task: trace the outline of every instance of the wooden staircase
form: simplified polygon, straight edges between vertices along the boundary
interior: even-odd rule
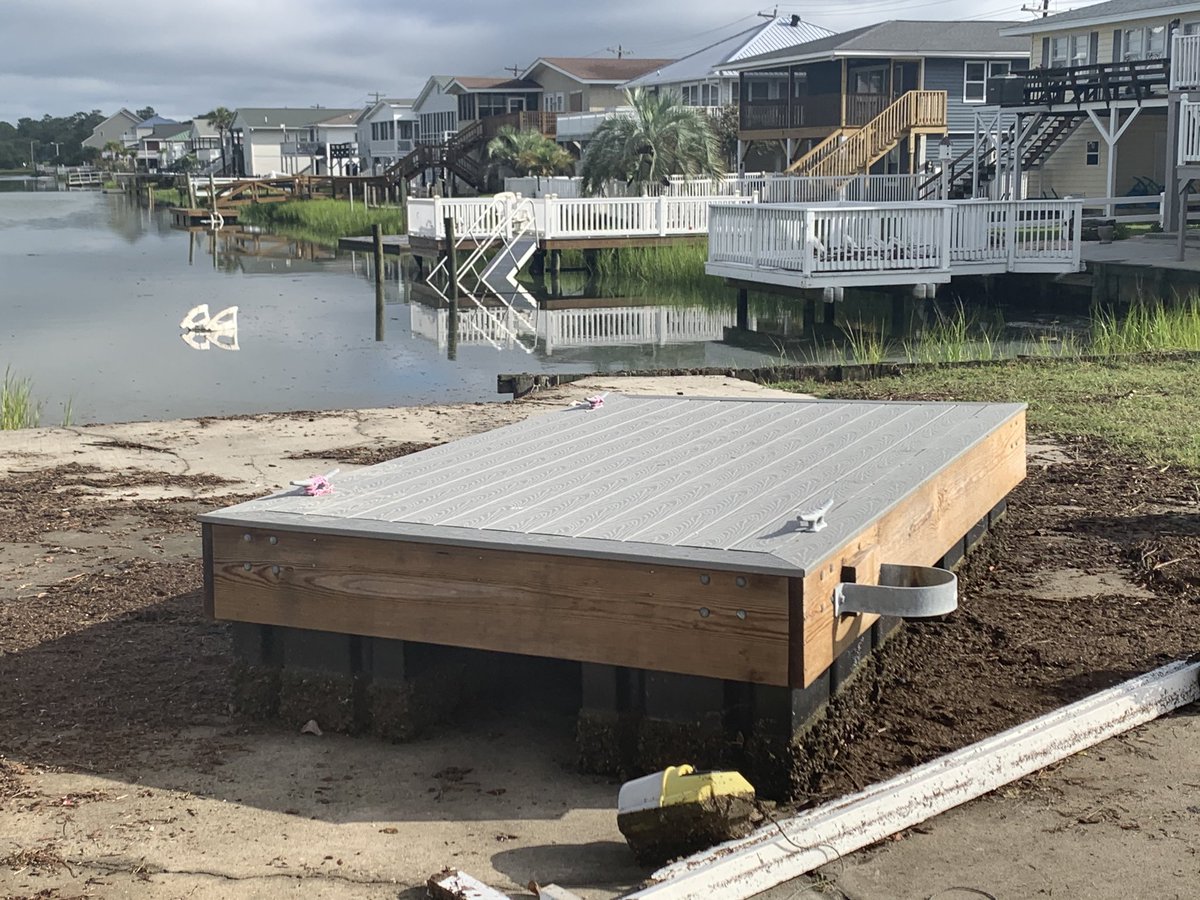
[[[839,129],[791,165],[786,171],[793,174],[811,176],[848,176],[866,173],[873,164],[893,149],[906,137],[914,133],[937,133],[946,131],[946,115],[947,95],[945,91],[913,90],[902,95],[878,115],[860,128]]]
[[[483,190],[487,172],[486,167],[471,154],[487,141],[496,136],[503,127],[510,126],[520,130],[536,130],[552,138],[556,130],[556,114],[543,112],[515,112],[476,120],[467,124],[448,141],[438,144],[417,144],[414,150],[387,169],[383,174],[391,183],[410,179],[427,169],[446,169],[479,190]]]

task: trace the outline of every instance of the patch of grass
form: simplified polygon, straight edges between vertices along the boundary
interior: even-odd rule
[[[844,383],[791,382],[777,386],[827,397],[850,399],[909,399],[1028,403],[1028,423],[1032,429],[1056,434],[1099,437],[1118,450],[1139,455],[1158,465],[1180,465],[1200,474],[1200,431],[1194,426],[1196,411],[1200,406],[1200,385],[1194,360],[1169,359],[1157,361],[1015,361],[1001,365],[977,367],[931,367],[868,382]]]
[[[989,360],[996,357],[998,336],[967,313],[963,304],[959,302],[951,313],[946,314],[939,312],[937,320],[915,341],[904,343],[904,357],[911,362],[936,363],[960,362],[972,360]]]
[[[889,346],[882,336],[882,329],[875,323],[865,324],[861,322],[842,325],[841,329],[845,337],[845,349],[853,362],[859,364],[874,364],[882,362],[888,356]]]
[[[239,210],[239,223],[254,225],[282,234],[327,245],[335,244],[340,237],[369,234],[372,224],[379,223],[386,234],[401,234],[405,232],[404,211],[398,207],[366,208],[360,203],[351,204],[347,201],[323,199],[246,205]]]
[[[1200,297],[1192,295],[1178,302],[1147,301],[1133,305],[1124,317],[1117,317],[1114,313],[1103,311],[1094,316],[1092,328],[1092,352],[1099,354],[1112,354],[1175,350],[1200,350]]]
[[[174,206],[181,206],[186,205],[187,198],[185,194],[177,188],[173,187],[167,188],[154,188],[153,193],[154,199],[156,204],[166,204]]]
[[[32,381],[27,378],[18,378],[11,372],[11,368],[6,367],[3,381],[0,385],[0,430],[12,430],[37,427],[40,421],[41,407],[32,397]]]

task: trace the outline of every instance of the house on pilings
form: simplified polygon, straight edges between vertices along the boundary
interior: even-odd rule
[[[1001,34],[1003,28],[1017,23],[990,21],[887,21],[736,61],[730,66],[739,72],[739,161],[752,145],[773,145],[777,169],[805,175],[840,175],[920,172],[937,161],[943,138],[947,138],[954,154],[972,146],[976,111],[985,104],[988,79],[1028,69],[1030,54],[1027,40]]]

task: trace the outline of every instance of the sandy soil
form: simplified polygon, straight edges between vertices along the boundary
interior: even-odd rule
[[[0,862],[0,897],[257,897],[299,892],[315,897],[417,897],[426,876],[451,864],[512,892],[532,881],[556,881],[588,897],[610,897],[642,878],[614,825],[615,783],[576,774],[571,717],[555,711],[481,710],[417,742],[395,746],[365,738],[301,735],[231,714],[228,631],[200,615],[197,513],[331,467],[364,464],[552,409],[597,390],[703,394],[761,394],[754,385],[721,378],[584,383],[514,404],[283,415],[45,430],[0,434]],[[1010,514],[962,570],[963,609],[946,621],[908,628],[881,663],[882,699],[868,717],[850,714],[829,739],[829,765],[815,769],[807,791],[815,800],[851,790],[1195,649],[1200,638],[1197,489],[1191,478],[1114,458],[1101,447],[1046,438],[1032,448],[1030,480],[1014,496]],[[830,867],[807,889],[855,897],[981,896],[946,890],[965,887],[994,896],[1190,896],[1200,892],[1200,797],[1186,769],[1200,728],[1192,717],[1175,715]],[[780,900],[806,891],[799,883],[778,894]]]

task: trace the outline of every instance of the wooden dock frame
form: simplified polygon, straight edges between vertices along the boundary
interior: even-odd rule
[[[205,610],[216,618],[241,623],[243,663],[274,676],[279,707],[287,708],[289,661],[300,661],[305,683],[314,669],[331,671],[340,681],[341,699],[328,717],[344,730],[389,728],[372,720],[338,719],[335,711],[362,708],[355,698],[378,680],[406,686],[406,662],[367,652],[378,641],[391,648],[442,646],[573,660],[582,664],[581,760],[591,770],[649,769],[668,758],[715,765],[728,741],[727,726],[749,727],[762,743],[791,741],[896,625],[872,615],[835,616],[832,589],[840,581],[875,582],[881,561],[954,565],[1003,511],[1006,496],[1025,475],[1024,410],[1014,407],[980,439],[967,441],[947,462],[855,532],[798,576],[768,569],[721,568],[720,557],[690,550],[688,565],[573,555],[538,540],[521,549],[444,543],[431,532],[418,541],[372,526],[358,534],[332,533],[310,516],[304,522],[240,515],[237,507],[204,517]],[[287,653],[298,629],[306,646]]]

